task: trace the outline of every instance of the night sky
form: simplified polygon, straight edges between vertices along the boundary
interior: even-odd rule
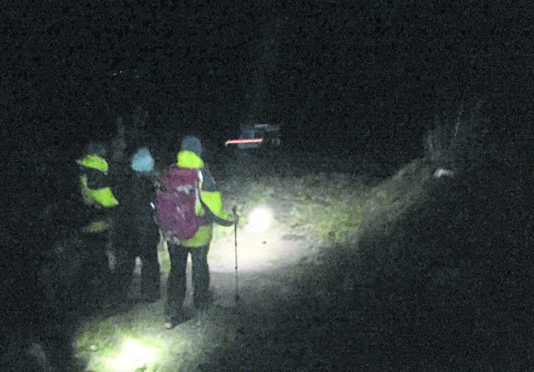
[[[468,96],[479,94],[497,94],[506,89],[510,95],[523,93],[531,74],[532,56],[532,7],[528,1],[516,1],[512,7],[498,1],[405,1],[401,3],[390,1],[258,1],[239,6],[228,2],[194,3],[187,5],[172,1],[115,1],[110,5],[89,1],[75,5],[62,1],[44,1],[38,6],[23,1],[3,10],[2,43],[2,97],[4,126],[17,128],[17,140],[39,142],[39,146],[53,146],[65,150],[76,149],[90,138],[111,136],[116,115],[130,113],[139,104],[151,114],[150,126],[155,136],[170,129],[176,133],[192,127],[220,143],[243,122],[252,121],[282,123],[287,138],[311,142],[317,134],[329,140],[338,139],[341,133],[349,145],[362,146],[370,141],[399,149],[418,142],[433,115],[447,105],[457,105]]]
[[[109,140],[115,133],[115,119],[120,115],[130,115],[138,105],[150,113],[146,132],[155,139],[174,135],[178,141],[190,130],[215,143],[221,143],[235,134],[241,122],[281,123],[285,144],[312,151],[342,147],[410,160],[423,154],[422,137],[431,126],[436,113],[452,109],[473,96],[487,98],[496,113],[489,115],[507,119],[491,125],[501,131],[531,112],[534,44],[534,8],[531,1],[385,1],[252,1],[246,2],[201,1],[49,1],[13,1],[0,11],[0,117],[4,173],[2,210],[8,214],[2,233],[2,246],[16,256],[46,245],[53,235],[40,216],[44,207],[77,185],[69,182],[69,168],[88,140]]]

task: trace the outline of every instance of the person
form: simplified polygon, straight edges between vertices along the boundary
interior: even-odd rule
[[[157,252],[157,248],[159,240],[159,231],[155,219],[152,204],[155,199],[155,190],[154,186],[157,175],[154,165],[154,160],[148,148],[143,146],[138,148],[128,165],[120,174],[119,185],[121,206],[115,220],[115,224],[113,244],[116,255],[116,262],[114,270],[115,279],[114,285],[117,296],[115,301],[122,302],[128,301],[128,293],[136,264],[136,258],[139,257],[142,263],[140,283],[140,291],[139,300],[146,302],[153,302],[160,298],[160,269]]]
[[[88,308],[95,304],[106,295],[107,286],[111,273],[108,260],[107,251],[111,226],[111,211],[116,208],[119,204],[110,186],[109,173],[109,167],[106,157],[106,148],[104,144],[99,142],[91,142],[85,148],[81,158],[76,161],[79,166],[79,185],[81,197],[85,206],[85,218],[81,228],[81,232],[87,245],[86,264],[78,285],[82,287],[79,291],[88,295],[86,304]]]
[[[189,253],[191,255],[192,267],[193,303],[196,309],[200,311],[207,309],[211,300],[209,291],[210,275],[207,257],[213,233],[213,222],[226,226],[232,226],[235,222],[231,216],[223,210],[222,198],[215,181],[201,158],[202,152],[201,140],[194,136],[187,136],[182,140],[181,149],[177,155],[177,166],[180,167],[200,170],[201,180],[199,197],[202,203],[200,210],[197,214],[203,217],[198,231],[190,238],[184,241],[168,240],[167,244],[171,267],[167,282],[167,294],[164,311],[166,328],[171,329],[186,320],[182,308],[184,303],[186,291],[186,267]]]

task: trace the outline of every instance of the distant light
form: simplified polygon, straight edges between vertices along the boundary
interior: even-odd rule
[[[228,140],[225,142],[225,146],[229,145],[230,144],[238,144],[257,143],[261,143],[263,142],[263,138],[254,138],[250,139],[238,139]]]
[[[123,343],[119,354],[112,360],[111,369],[114,372],[129,371],[133,371],[139,368],[142,368],[154,363],[157,359],[157,349],[143,344],[139,341],[132,339],[126,339]]]
[[[270,226],[272,222],[272,214],[270,210],[264,207],[258,207],[251,212],[249,216],[249,226],[251,230],[255,232],[259,232],[267,230]]]
[[[438,168],[434,173],[434,175],[432,175],[436,178],[447,177],[454,177],[455,175],[454,171],[447,169],[442,168]]]

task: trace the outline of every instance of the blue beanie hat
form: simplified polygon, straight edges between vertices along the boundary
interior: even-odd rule
[[[151,155],[150,151],[145,147],[143,147],[138,149],[138,150],[135,154],[132,159],[131,165],[132,169],[138,172],[152,172],[154,169],[154,160]]]
[[[202,147],[201,142],[197,137],[193,136],[186,136],[183,140],[181,146],[181,150],[186,150],[194,152],[196,155],[200,157],[202,153]]]

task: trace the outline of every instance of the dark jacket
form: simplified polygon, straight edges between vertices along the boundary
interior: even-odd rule
[[[153,222],[153,217],[154,213],[153,204],[156,198],[155,183],[157,176],[157,172],[137,172],[131,169],[124,175],[121,187],[121,201],[122,209],[121,213],[128,215],[135,222]]]

